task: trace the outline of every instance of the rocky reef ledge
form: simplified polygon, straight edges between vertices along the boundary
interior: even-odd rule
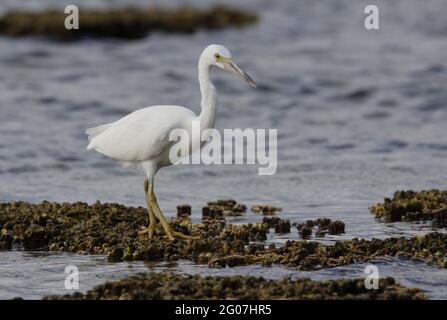
[[[67,16],[62,9],[58,11],[54,10],[34,12],[10,11],[0,18],[0,34],[13,37],[28,36],[41,36],[59,40],[76,40],[84,37],[95,38],[110,38],[137,39],[145,37],[152,32],[183,33],[191,33],[201,29],[210,30],[216,30],[231,27],[241,27],[255,23],[258,19],[257,14],[221,5],[205,9],[198,9],[187,7],[174,9],[160,8],[127,8],[107,10],[93,10],[79,8],[79,29],[69,30],[65,28],[64,23]]]
[[[339,240],[333,245],[325,245],[319,242],[302,240],[288,241],[283,246],[277,247],[273,244],[268,246],[263,243],[269,232],[273,232],[271,221],[262,220],[255,224],[237,225],[230,224],[223,220],[204,219],[202,223],[192,224],[187,217],[170,220],[173,229],[185,233],[199,236],[200,240],[186,241],[176,240],[170,241],[159,235],[150,240],[138,236],[138,231],[143,227],[148,225],[146,208],[133,208],[111,203],[89,205],[85,203],[60,203],[44,202],[37,205],[23,202],[0,203],[0,249],[10,249],[16,246],[29,250],[37,249],[66,251],[87,254],[106,254],[111,261],[135,260],[154,261],[171,261],[185,259],[214,267],[231,267],[241,265],[258,264],[266,266],[277,264],[295,267],[301,270],[313,270],[366,261],[388,256],[392,256],[419,259],[443,268],[447,267],[447,234],[435,232],[411,238],[363,239]],[[281,228],[280,232],[286,231]]]
[[[379,280],[379,290],[366,290],[363,279],[350,279],[322,281],[314,281],[307,278],[294,280],[287,278],[280,280],[268,280],[263,278],[248,276],[214,277],[184,276],[167,273],[150,273],[131,276],[125,279],[99,285],[84,294],[76,293],[72,295],[54,296],[45,297],[45,299],[80,300],[108,300],[117,299],[121,300],[140,299],[245,299],[253,300],[264,299],[323,299],[328,300],[343,299],[418,300],[425,299],[424,294],[418,289],[411,289],[400,285],[391,278],[384,278]]]
[[[447,191],[442,191],[434,189],[432,190],[418,192],[412,191],[399,191],[395,192],[392,198],[385,198],[383,203],[376,204],[370,207],[370,211],[378,218],[388,222],[411,221],[418,221],[433,220],[433,227],[447,227]]]

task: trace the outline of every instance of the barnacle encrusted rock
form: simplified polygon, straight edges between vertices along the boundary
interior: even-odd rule
[[[290,233],[291,228],[291,224],[289,220],[282,219],[277,217],[264,217],[262,221],[265,224],[270,228],[274,228],[276,234],[277,233]]]
[[[254,205],[251,207],[251,211],[254,213],[261,213],[264,215],[272,215],[276,214],[276,212],[282,211],[282,208],[276,207],[269,205]]]
[[[287,278],[279,280],[268,280],[260,277],[244,276],[217,277],[183,276],[170,273],[148,273],[131,276],[125,279],[99,285],[84,294],[80,293],[60,296],[49,296],[44,299],[79,300],[104,300],[165,299],[248,299],[252,300],[265,299],[320,299],[333,300],[344,299],[419,300],[426,299],[425,295],[418,289],[405,287],[395,282],[394,278],[384,278],[379,280],[379,288],[375,290],[366,290],[363,279],[349,279],[322,281],[316,281],[306,278],[294,280]]]
[[[319,218],[315,220],[308,220],[304,223],[295,224],[302,239],[308,239],[311,237],[313,228],[316,226],[319,228],[315,231],[315,235],[317,238],[326,236],[324,234],[339,235],[345,233],[345,223],[339,220],[332,221],[331,219],[327,218]]]
[[[159,31],[171,33],[191,33],[201,29],[209,29],[213,30],[231,27],[242,27],[256,22],[259,17],[254,13],[224,6],[216,6],[206,10],[185,7],[176,9],[162,8],[125,8],[106,10],[95,10],[79,8],[79,29],[65,29],[64,23],[67,16],[63,10],[52,10],[36,12],[11,11],[0,17],[0,34],[14,37],[35,35],[61,40],[76,40],[83,37],[136,39],[145,37],[148,33]]]
[[[202,215],[204,219],[215,217],[220,218],[218,217],[233,216],[239,216],[243,215],[246,211],[246,206],[232,199],[221,199],[216,201],[210,202],[207,203],[207,206],[203,207],[202,211]]]
[[[215,267],[221,267],[252,264],[268,265],[279,264],[291,266],[303,270],[311,270],[367,261],[387,256],[399,256],[423,260],[441,267],[447,267],[447,233],[432,233],[411,238],[366,239],[357,239],[338,241],[333,245],[325,245],[319,242],[305,241],[288,241],[282,246],[266,246],[260,242],[266,239],[270,224],[261,222],[253,224],[239,225],[228,224],[224,221],[216,221],[203,224],[192,224],[186,219],[175,219],[170,222],[173,228],[186,234],[198,235],[201,239],[184,241],[180,240],[170,241],[159,235],[150,240],[139,237],[138,232],[140,228],[148,225],[146,208],[132,208],[117,204],[56,203],[46,202],[39,204],[31,204],[23,202],[0,203],[0,249],[10,249],[17,244],[27,249],[45,249],[94,254],[107,254],[111,261],[133,260],[166,261],[185,259]]]
[[[412,221],[434,220],[434,225],[438,227],[447,227],[447,191],[442,191],[434,189],[432,190],[418,192],[412,191],[398,191],[394,193],[393,198],[385,198],[383,203],[376,204],[370,207],[370,211],[377,217],[387,222]]]
[[[177,208],[177,216],[178,218],[182,218],[191,216],[191,206],[187,204],[182,204],[184,205],[178,205]]]
[[[41,249],[58,250],[83,253],[98,254],[107,254],[110,260],[116,261],[127,260],[176,260],[180,258],[196,260],[203,253],[219,253],[227,255],[244,252],[244,246],[248,245],[250,241],[261,241],[266,240],[268,230],[267,226],[262,223],[239,225],[228,224],[223,221],[216,221],[205,224],[192,224],[186,219],[176,219],[171,222],[173,229],[187,234],[193,234],[201,236],[201,240],[193,241],[170,241],[158,235],[152,241],[138,237],[138,232],[141,227],[147,226],[147,212],[145,208],[132,208],[117,204],[102,204],[98,202],[92,205],[84,203],[54,203],[45,201],[39,204],[33,204],[22,202],[0,203],[0,248],[10,249],[15,245],[23,246],[26,250]]]

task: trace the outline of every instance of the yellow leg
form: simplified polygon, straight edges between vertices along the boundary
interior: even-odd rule
[[[139,232],[140,235],[145,235],[147,234],[150,240],[153,236],[155,232],[159,232],[158,228],[156,226],[156,218],[153,211],[153,207],[150,205],[150,201],[148,197],[149,195],[148,191],[149,187],[149,183],[147,178],[144,183],[145,198],[146,200],[147,208],[149,219],[149,227]]]
[[[169,239],[172,240],[176,237],[184,239],[195,240],[199,239],[199,237],[196,237],[182,234],[182,233],[172,230],[172,229],[169,224],[166,220],[159,206],[153,191],[152,192],[149,199],[156,217],[158,218]]]

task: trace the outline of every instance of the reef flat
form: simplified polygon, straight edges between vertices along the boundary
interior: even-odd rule
[[[266,266],[277,264],[290,266],[302,270],[313,270],[372,260],[381,257],[392,256],[419,259],[443,268],[447,267],[447,234],[435,232],[411,238],[361,239],[341,240],[332,245],[325,245],[319,242],[303,240],[287,241],[284,246],[277,247],[273,244],[267,246],[262,242],[272,230],[271,220],[245,225],[234,225],[220,219],[204,219],[203,223],[191,224],[188,218],[178,218],[170,221],[172,228],[186,234],[198,235],[200,240],[188,241],[175,240],[171,242],[159,234],[150,240],[139,236],[138,231],[148,224],[146,208],[132,208],[117,204],[58,203],[46,202],[35,204],[20,202],[0,203],[0,248],[8,250],[18,245],[27,250],[39,249],[74,252],[85,254],[106,254],[111,261],[135,260],[152,261],[170,261],[185,259],[214,267],[231,267],[241,265],[259,264]],[[291,222],[280,222],[275,218],[276,225],[281,225],[280,232],[288,231],[282,226]],[[319,220],[321,225],[327,225],[327,220]]]
[[[433,227],[447,227],[447,191],[442,191],[434,189],[432,190],[418,192],[412,191],[399,191],[395,192],[392,198],[385,198],[383,203],[376,204],[370,207],[370,211],[378,218],[387,222],[410,221],[416,221],[433,220]]]
[[[280,280],[268,280],[260,277],[244,276],[218,277],[182,276],[169,273],[150,273],[131,276],[125,279],[99,285],[83,294],[78,292],[72,295],[54,296],[45,297],[45,299],[80,300],[106,300],[117,299],[121,300],[136,299],[246,299],[254,300],[261,299],[321,299],[330,300],[349,299],[421,300],[426,298],[419,289],[407,288],[397,283],[391,278],[384,278],[379,280],[379,288],[375,290],[367,290],[364,283],[365,279],[350,279],[322,281],[316,281],[306,278],[294,280],[287,278]]]
[[[134,39],[142,38],[153,32],[180,33],[190,33],[200,30],[214,30],[232,27],[241,27],[255,23],[258,19],[257,14],[221,5],[204,10],[187,7],[174,9],[162,8],[129,8],[102,10],[79,9],[79,29],[67,29],[63,26],[67,17],[63,10],[58,11],[54,10],[34,12],[11,11],[0,17],[0,34],[13,37],[28,36],[38,36],[47,37],[58,40],[77,40],[84,37],[95,38],[111,38]]]

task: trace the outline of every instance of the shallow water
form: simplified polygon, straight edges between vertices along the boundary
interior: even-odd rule
[[[45,199],[53,201],[117,202],[132,205],[144,205],[142,188],[143,174],[121,167],[97,153],[87,151],[84,130],[97,124],[111,122],[140,107],[156,104],[181,104],[198,111],[200,98],[196,78],[196,60],[202,49],[210,43],[222,43],[231,49],[234,59],[254,77],[260,87],[255,90],[229,75],[215,72],[213,78],[219,91],[218,128],[278,128],[278,173],[272,176],[258,176],[256,166],[197,166],[175,166],[159,172],[155,188],[160,204],[168,216],[174,216],[176,204],[187,203],[193,205],[193,221],[199,221],[202,206],[208,201],[228,196],[246,204],[267,203],[283,207],[281,216],[297,221],[324,216],[345,221],[347,234],[336,239],[355,237],[383,237],[420,234],[431,230],[427,224],[385,224],[376,222],[366,208],[399,189],[445,188],[447,172],[447,139],[445,134],[447,85],[447,22],[443,14],[447,9],[447,1],[388,0],[380,2],[381,31],[366,31],[363,27],[363,10],[369,1],[336,0],[320,2],[310,0],[289,0],[274,4],[268,1],[220,1],[258,11],[262,17],[258,25],[243,29],[180,35],[155,34],[140,41],[89,40],[73,43],[55,43],[40,39],[0,39],[0,201],[21,200],[39,202]],[[38,264],[48,264],[39,258],[33,264],[33,253],[2,253],[16,255],[11,261],[2,259],[0,263],[27,266],[29,274],[38,273],[40,281],[51,283],[56,274],[52,266],[39,269]],[[1,279],[0,297],[11,291],[25,296],[29,278],[18,278],[22,280],[13,284]],[[430,279],[430,271],[413,274],[435,296],[441,296],[447,287],[436,285]],[[36,8],[36,1],[7,1],[0,3],[0,13],[12,8]],[[70,3],[98,7],[108,4],[122,5],[125,1],[77,0]],[[384,268],[411,270],[415,264],[403,261],[389,260]],[[102,266],[97,257],[73,256],[80,263]],[[39,1],[38,7],[61,6],[60,0]],[[248,214],[235,222],[258,221],[258,216]],[[288,238],[298,238],[294,230],[290,235],[276,237],[272,241],[283,242]],[[108,265],[118,277],[125,274],[121,266]],[[232,270],[239,272],[254,272],[258,267],[246,267]],[[43,291],[29,291],[29,297],[37,297],[47,292]],[[47,256],[56,260],[65,254]],[[198,6],[201,1],[187,1]],[[167,1],[172,6],[180,1]],[[220,275],[224,270],[211,270]]]
[[[270,279],[280,279],[284,277],[298,278],[307,277],[316,280],[323,280],[345,278],[360,278],[366,276],[365,271],[366,266],[372,264],[378,267],[380,277],[393,277],[402,284],[411,287],[417,287],[423,290],[430,299],[447,299],[447,270],[427,265],[423,262],[414,262],[402,259],[394,258],[379,259],[368,263],[362,263],[309,272],[275,265],[271,267],[253,266],[218,269],[210,268],[206,265],[199,265],[183,260],[175,262],[154,263],[132,262],[111,263],[103,256],[90,256],[67,253],[10,251],[2,254],[2,262],[6,268],[0,269],[0,274],[2,281],[0,288],[0,297],[7,299],[18,297],[26,299],[40,299],[43,295],[58,294],[71,294],[77,291],[86,291],[97,285],[107,281],[116,280],[136,273],[169,271],[187,275],[218,276],[244,275],[259,276]],[[74,265],[78,268],[79,276],[79,286],[78,290],[65,288],[65,281],[67,274],[64,269],[69,265]]]

